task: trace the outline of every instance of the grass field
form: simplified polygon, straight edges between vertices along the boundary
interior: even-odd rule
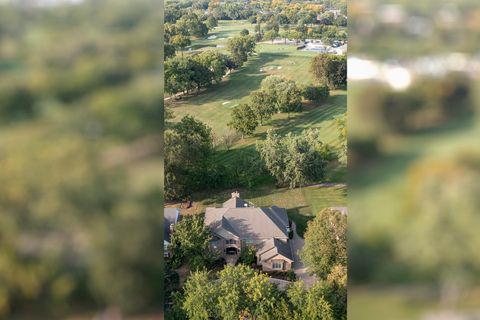
[[[231,119],[230,115],[232,109],[242,103],[246,103],[251,92],[258,89],[262,80],[270,75],[280,75],[303,85],[315,82],[309,70],[311,60],[316,53],[297,51],[294,46],[283,45],[257,44],[256,55],[251,57],[245,65],[221,83],[212,87],[196,96],[192,96],[175,103],[173,109],[176,122],[187,114],[191,115],[205,123],[212,128],[215,136],[220,137],[227,134],[232,130],[226,125]],[[334,118],[346,111],[346,91],[332,91],[330,99],[322,106],[307,106],[304,112],[291,114],[289,118],[287,114],[277,114],[263,126],[258,127],[254,135],[239,141],[231,148],[234,150],[218,150],[217,158],[220,163],[227,163],[238,155],[240,151],[253,151],[256,140],[263,139],[268,129],[277,128],[282,135],[291,132],[299,133],[306,128],[318,128],[324,136],[323,141],[338,147],[338,135],[334,123]],[[237,26],[230,22],[221,21],[219,29],[226,28],[226,30],[217,32],[229,34],[240,31],[244,26],[243,22]],[[213,40],[196,40],[193,45],[205,45],[204,41],[211,41],[216,45],[221,39]]]
[[[231,21],[223,20],[218,22],[218,26],[216,28],[209,32],[208,37],[205,38],[193,40],[191,45],[192,51],[199,50],[204,50],[208,49],[217,48],[217,44],[219,46],[218,49],[223,50],[229,38],[233,37],[239,34],[240,30],[247,29],[252,35],[254,31],[254,25],[246,21]],[[216,37],[212,39],[207,39],[209,37]]]

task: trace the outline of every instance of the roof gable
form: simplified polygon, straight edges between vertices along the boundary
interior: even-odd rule
[[[278,238],[288,238],[287,230],[288,226],[288,218],[285,209],[277,207],[266,208],[252,207],[224,207],[220,208],[207,208],[205,218],[205,224],[209,226],[213,232],[223,236],[222,233],[232,234],[242,239],[255,239]],[[228,201],[236,200],[232,198]],[[242,199],[238,199],[245,203]]]

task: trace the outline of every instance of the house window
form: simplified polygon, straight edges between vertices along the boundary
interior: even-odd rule
[[[227,239],[226,242],[226,244],[236,244],[236,240],[232,239]]]
[[[281,262],[273,262],[272,265],[272,269],[276,269],[279,270],[283,269],[283,263]]]
[[[210,243],[213,248],[216,249],[218,246],[218,240],[212,240]]]

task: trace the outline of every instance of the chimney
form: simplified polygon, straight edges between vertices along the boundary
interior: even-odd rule
[[[239,198],[240,196],[239,192],[237,191],[231,193],[232,198]]]

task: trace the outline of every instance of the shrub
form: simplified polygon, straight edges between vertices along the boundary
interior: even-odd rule
[[[238,263],[246,264],[247,265],[251,265],[255,263],[256,263],[256,250],[254,246],[247,246],[241,251],[240,256],[238,260]]]
[[[326,101],[330,94],[330,91],[327,85],[321,85],[319,86],[308,86],[303,89],[303,96],[305,99],[319,103],[322,103]]]
[[[286,273],[286,277],[287,277],[289,281],[294,281],[296,280],[296,276],[293,270],[288,270]]]

